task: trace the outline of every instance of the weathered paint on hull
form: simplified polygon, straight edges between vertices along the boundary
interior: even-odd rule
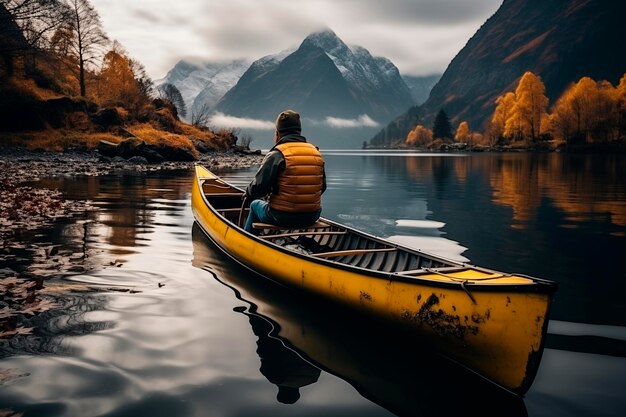
[[[196,219],[206,234],[223,250],[240,263],[264,276],[287,285],[343,303],[349,307],[390,320],[417,332],[444,354],[495,383],[522,396],[531,385],[540,361],[552,294],[539,292],[531,285],[523,292],[522,277],[513,277],[505,287],[490,284],[463,287],[460,283],[449,282],[443,286],[439,275],[420,275],[419,278],[399,280],[391,275],[387,278],[364,274],[363,271],[338,268],[328,261],[322,261],[275,248],[246,233],[211,210],[202,194],[200,181],[194,181],[192,193],[192,207]],[[201,167],[197,167],[197,178],[215,176]]]

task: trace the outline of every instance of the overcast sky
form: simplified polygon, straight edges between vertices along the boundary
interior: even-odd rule
[[[485,21],[498,9],[503,0],[211,0],[90,0],[101,16],[106,31],[111,38],[119,41],[131,56],[144,64],[149,75],[154,79],[160,79],[181,59],[217,60],[222,61],[245,57],[253,60],[297,45],[311,32],[330,27],[347,45],[359,45],[369,50],[373,55],[387,57],[399,68],[402,74],[423,75],[443,72],[451,60]]]

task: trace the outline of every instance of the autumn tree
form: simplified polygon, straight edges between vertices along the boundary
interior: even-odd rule
[[[433,134],[431,130],[427,128],[422,125],[418,125],[408,133],[406,140],[406,144],[410,146],[425,146],[431,143],[433,139]]]
[[[86,67],[95,65],[95,61],[100,54],[102,47],[109,41],[105,33],[98,13],[88,0],[66,0],[71,12],[70,27],[74,34],[71,45],[71,50],[78,62],[78,74],[80,89],[80,95],[86,97],[86,88],[85,75]]]
[[[441,109],[437,114],[434,122],[432,131],[434,139],[450,139],[453,137],[452,132],[452,127],[450,123],[449,119],[446,113],[443,109]]]
[[[166,83],[158,87],[159,94],[161,98],[165,99],[174,104],[180,116],[186,117],[187,113],[186,106],[183,98],[178,88],[174,85],[170,83]]]
[[[130,61],[123,51],[116,46],[105,54],[103,59],[102,68],[99,76],[98,89],[98,97],[101,102],[112,104],[117,102],[127,106],[138,94],[138,90],[130,63]]]
[[[540,77],[529,71],[522,76],[515,91],[516,103],[513,109],[513,117],[517,118],[521,132],[524,137],[530,137],[532,142],[536,142],[540,134],[542,117],[546,114],[548,103],[548,99],[545,93],[545,87]]]
[[[496,98],[496,107],[490,123],[490,135],[493,139],[493,144],[497,143],[505,137],[505,129],[507,121],[511,118],[515,104],[515,93],[509,92]]]
[[[619,83],[616,89],[615,95],[617,111],[617,135],[619,139],[626,139],[626,72],[621,78]]]
[[[470,136],[470,132],[468,123],[466,121],[462,121],[459,125],[456,131],[455,137],[455,141],[458,142],[468,142],[468,140]]]
[[[120,44],[116,40],[111,48],[104,56],[101,70],[98,76],[98,82],[97,95],[100,102],[109,105],[120,105],[129,110],[132,114],[137,115],[140,109],[150,98],[152,87],[152,82],[146,74],[142,65],[129,57]]]
[[[619,88],[615,89],[608,81],[597,82],[588,77],[584,77],[568,88],[557,101],[552,112],[551,121],[556,136],[570,143],[582,142],[584,143],[603,142],[620,137],[620,119]]]

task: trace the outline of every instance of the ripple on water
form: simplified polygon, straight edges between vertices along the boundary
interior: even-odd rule
[[[440,237],[424,236],[417,236],[395,235],[387,238],[388,240],[405,246],[448,259],[460,262],[469,262],[469,259],[460,255],[468,249],[455,241]]]
[[[404,219],[400,219],[395,221],[396,226],[401,227],[414,228],[435,229],[439,229],[445,227],[446,223],[436,221],[428,220],[418,220]]]
[[[64,278],[70,281],[78,282],[88,284],[103,286],[135,287],[152,286],[167,279],[167,276],[156,272],[141,270],[134,270],[126,268],[118,272],[111,268],[107,271],[113,271],[108,273],[104,272],[98,274],[88,275],[76,275]]]

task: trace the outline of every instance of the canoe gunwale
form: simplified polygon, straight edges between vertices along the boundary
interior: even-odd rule
[[[347,264],[326,258],[303,254],[272,243],[269,239],[260,237],[247,232],[241,227],[228,219],[208,201],[202,187],[205,180],[215,180],[244,193],[241,189],[223,180],[218,176],[210,177],[199,177],[196,169],[196,181],[205,207],[223,223],[244,237],[253,240],[258,244],[264,246],[288,256],[293,256],[309,262],[344,270],[378,279],[411,283],[451,289],[459,289],[467,292],[471,289],[475,289],[485,292],[499,292],[520,291],[531,293],[552,295],[558,288],[555,282],[523,274],[509,274],[466,263],[462,263],[388,241],[384,239],[321,217],[318,221],[323,221],[332,227],[336,227],[364,238],[387,246],[391,248],[438,261],[451,265],[443,268],[454,268],[459,270],[472,269],[491,274],[496,274],[500,277],[513,275],[532,280],[532,284],[482,284],[472,279],[465,279],[457,276],[450,282],[422,278],[421,275],[438,274],[437,268],[425,268],[409,271],[414,275],[408,275],[401,272],[385,272]],[[231,258],[248,269],[273,281],[283,284],[280,280],[260,273],[251,268],[231,253],[228,248],[222,247],[199,220],[193,207],[195,220],[208,238],[218,247]]]

